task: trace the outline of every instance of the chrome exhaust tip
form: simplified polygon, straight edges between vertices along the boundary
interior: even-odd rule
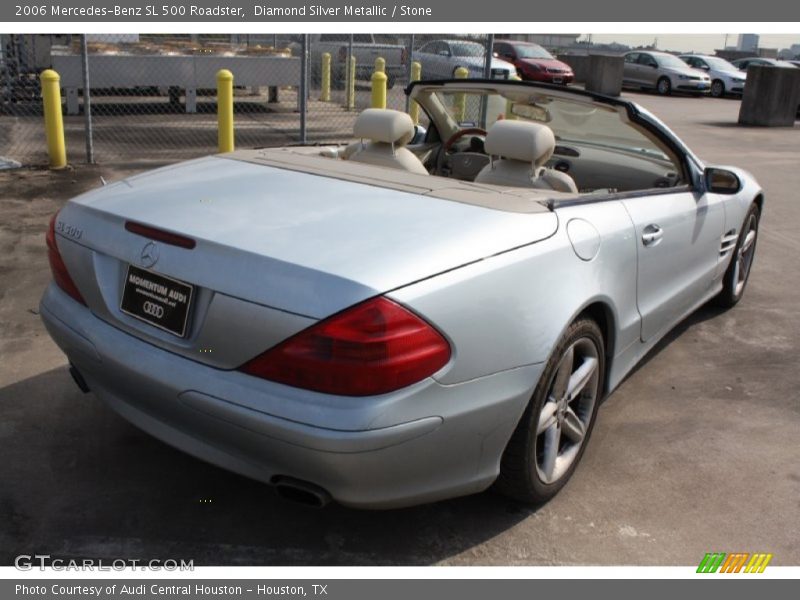
[[[322,508],[331,502],[331,495],[324,489],[312,483],[287,476],[273,476],[271,482],[280,497],[291,502],[315,508]]]

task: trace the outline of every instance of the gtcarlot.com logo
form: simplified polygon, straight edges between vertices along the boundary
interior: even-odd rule
[[[44,571],[49,568],[55,571],[123,571],[128,570],[181,571],[194,571],[193,560],[175,559],[151,559],[147,560],[133,559],[115,559],[111,560],[93,559],[66,559],[54,558],[46,554],[35,554],[33,555],[20,555],[15,558],[14,565],[17,570],[26,571],[37,569]]]
[[[763,573],[774,555],[767,553],[732,553],[728,554],[720,552],[715,553],[706,553],[695,572],[700,573]]]

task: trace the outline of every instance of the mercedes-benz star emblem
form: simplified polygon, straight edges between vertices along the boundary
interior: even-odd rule
[[[159,250],[157,245],[151,241],[146,244],[142,250],[140,256],[140,264],[145,268],[150,268],[158,261],[159,255]]]

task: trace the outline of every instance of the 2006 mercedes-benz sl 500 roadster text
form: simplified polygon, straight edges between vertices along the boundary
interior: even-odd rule
[[[54,279],[41,301],[41,315],[50,334],[68,356],[74,378],[138,427],[174,446],[219,466],[273,484],[284,496],[320,506],[331,500],[357,507],[402,506],[477,492],[492,486],[519,500],[541,504],[568,481],[586,448],[600,402],[668,330],[707,300],[731,307],[741,299],[753,260],[763,195],[758,183],[742,169],[706,165],[654,116],[631,102],[551,85],[501,80],[449,80],[411,83],[406,92],[422,108],[424,128],[396,110],[367,109],[356,118],[352,145],[243,150],[181,163],[111,184],[70,200],[53,219],[46,241]]]

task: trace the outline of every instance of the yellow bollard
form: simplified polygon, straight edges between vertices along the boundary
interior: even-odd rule
[[[385,67],[386,63],[385,59],[381,57],[376,57],[374,66],[376,72],[380,72],[385,73]]]
[[[466,107],[466,94],[463,92],[459,92],[454,95],[454,115],[459,123],[465,121]],[[469,72],[465,67],[460,67],[455,70],[455,78],[464,79],[468,77]]]
[[[347,91],[347,109],[352,111],[355,107],[355,86],[356,64],[356,59],[354,55],[350,57],[347,82],[348,86]]]
[[[234,125],[233,102],[233,75],[228,69],[222,69],[217,72],[216,78],[217,82],[217,103],[218,125],[218,152],[222,153],[234,151]]]
[[[326,102],[330,101],[331,75],[331,54],[326,52],[322,54],[321,90],[320,101]]]
[[[415,101],[411,101],[409,108],[409,113],[415,126],[419,123],[419,105]],[[413,61],[411,67],[411,81],[419,81],[421,78],[421,63],[417,61]]]
[[[372,88],[371,97],[371,108],[386,109],[387,91],[387,83],[388,79],[385,73],[377,71],[372,74],[371,83]]]
[[[41,73],[40,78],[42,93],[46,135],[50,169],[60,169],[66,167],[67,163],[65,144],[62,112],[59,74],[53,70],[47,69]]]

